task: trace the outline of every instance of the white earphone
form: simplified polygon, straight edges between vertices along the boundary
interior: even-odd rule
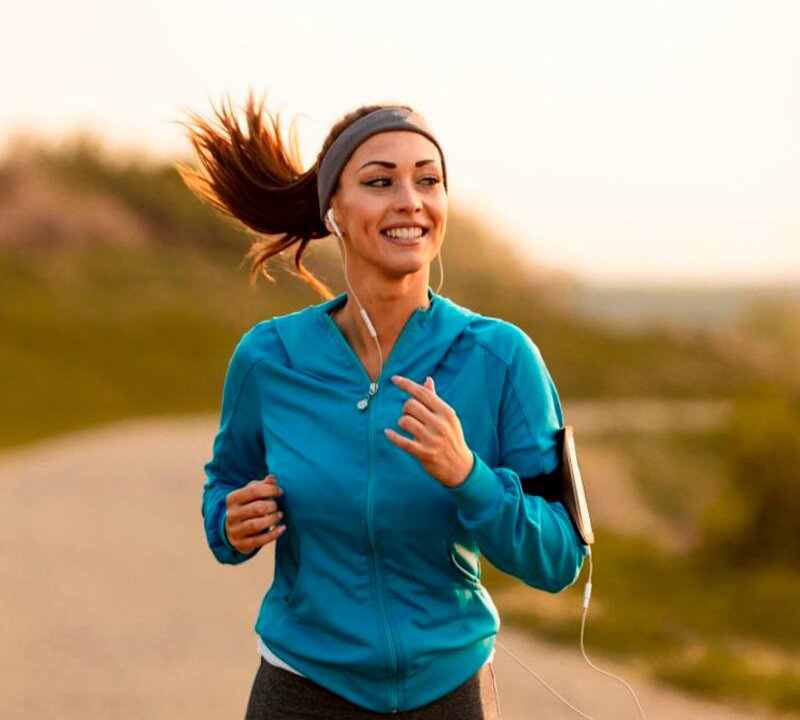
[[[326,217],[333,227],[335,233],[338,237],[344,258],[344,270],[346,283],[358,306],[360,314],[364,322],[371,337],[375,340],[379,355],[380,363],[379,378],[383,370],[383,359],[382,352],[375,328],[370,319],[367,312],[362,306],[349,281],[347,270],[346,250],[341,231],[335,219],[332,208],[329,208],[326,214]]]
[[[333,227],[335,233],[340,240],[342,239],[342,235],[334,216],[332,208],[329,208],[326,214],[326,219],[330,222]]]

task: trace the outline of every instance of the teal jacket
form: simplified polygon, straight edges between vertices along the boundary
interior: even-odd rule
[[[213,457],[206,465],[202,510],[208,542],[218,562],[238,564],[258,553],[242,554],[230,545],[225,533],[226,494],[272,472],[285,492],[278,502],[288,528],[275,543],[275,579],[262,601],[255,629],[270,650],[313,681],[352,702],[375,712],[407,711],[436,700],[467,680],[489,658],[500,624],[497,608],[481,582],[480,556],[531,586],[555,593],[576,581],[586,551],[561,504],[523,493],[520,480],[552,472],[558,464],[556,434],[563,421],[557,392],[536,346],[525,332],[508,322],[472,312],[429,289],[430,307],[413,311],[386,362],[375,393],[370,394],[370,377],[328,312],[345,302],[346,295],[253,325],[236,346],[225,377],[219,430],[213,442]],[[420,383],[432,375],[438,395],[455,410],[475,460],[463,485],[447,489],[427,473],[417,459],[388,440],[382,429],[395,426],[409,395],[390,380],[397,373]]]

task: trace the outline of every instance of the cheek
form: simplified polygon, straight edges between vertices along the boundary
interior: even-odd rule
[[[442,213],[436,215],[435,220],[435,226],[438,233],[441,237],[439,239],[443,237],[446,229],[447,221],[447,212],[445,207]]]
[[[378,226],[383,210],[379,203],[376,202],[374,197],[367,194],[350,194],[345,201],[342,202],[342,212],[347,219],[347,224],[352,232],[357,232],[363,234]]]
[[[436,224],[442,226],[446,225],[448,210],[448,203],[446,195],[443,195],[441,201],[432,206],[431,212],[435,219]]]

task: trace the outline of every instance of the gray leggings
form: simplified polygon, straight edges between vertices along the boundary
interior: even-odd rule
[[[272,665],[262,658],[255,677],[246,713],[245,720],[364,720],[375,718],[389,718],[400,720],[500,720],[500,716],[495,677],[492,663],[485,664],[467,681],[439,699],[413,710],[395,713],[377,713],[355,705],[306,678]]]

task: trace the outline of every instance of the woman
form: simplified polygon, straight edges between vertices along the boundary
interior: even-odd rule
[[[261,657],[246,718],[365,718],[388,713],[407,718],[499,718],[492,663],[499,614],[481,581],[479,555],[533,587],[556,593],[576,580],[585,552],[562,504],[522,493],[521,480],[550,473],[557,465],[556,436],[563,420],[556,390],[536,346],[522,330],[503,320],[480,316],[429,289],[430,262],[440,254],[447,221],[446,170],[441,147],[423,117],[406,106],[364,106],[334,125],[313,167],[303,172],[295,148],[284,148],[277,120],[268,129],[251,97],[246,108],[249,133],[245,137],[229,112],[221,112],[221,132],[200,121],[190,137],[204,164],[205,176],[180,167],[184,179],[197,193],[257,232],[280,236],[253,245],[253,273],[264,272],[268,258],[297,243],[296,270],[327,299],[300,311],[256,323],[241,339],[231,358],[224,385],[220,426],[206,471],[202,510],[209,545],[220,563],[241,564],[275,541],[275,575],[255,623]],[[338,237],[349,291],[335,296],[302,266],[301,255],[309,241],[333,233]]]

